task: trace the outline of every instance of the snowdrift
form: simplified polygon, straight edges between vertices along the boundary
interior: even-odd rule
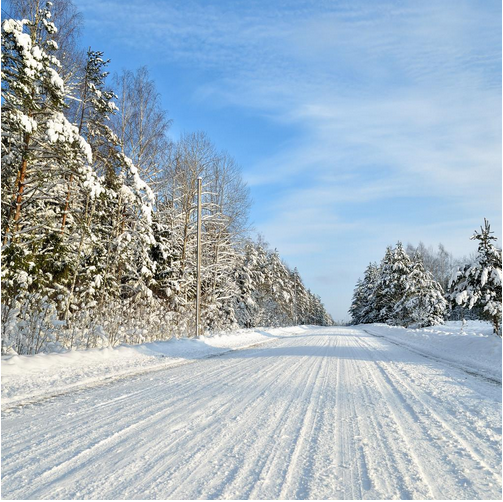
[[[428,356],[451,363],[461,368],[501,382],[502,378],[502,340],[493,334],[492,326],[489,322],[477,321],[469,321],[463,326],[461,321],[452,321],[442,325],[419,329],[410,329],[382,324],[359,325],[363,330],[372,335],[379,336]]]

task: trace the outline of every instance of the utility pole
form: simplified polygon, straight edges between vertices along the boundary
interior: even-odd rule
[[[202,213],[201,208],[202,186],[202,179],[200,176],[197,180],[197,278],[196,301],[196,328],[195,333],[197,338],[200,336],[200,305],[201,283],[201,227]]]
[[[296,267],[294,270],[294,280],[295,278],[294,287],[294,322],[296,326],[298,322],[297,296],[297,290],[298,272]]]

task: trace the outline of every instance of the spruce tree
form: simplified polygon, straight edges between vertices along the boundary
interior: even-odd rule
[[[399,294],[396,290],[397,284],[395,283],[394,268],[394,254],[393,249],[390,245],[386,250],[385,254],[380,264],[379,271],[379,276],[376,282],[374,293],[374,311],[373,322],[392,322],[392,316],[395,303],[399,298]]]
[[[501,335],[502,301],[502,252],[492,243],[497,239],[492,235],[489,222],[484,218],[484,224],[480,232],[475,231],[471,239],[478,241],[478,253],[472,264],[459,268],[453,275],[450,285],[451,300],[456,304],[470,309],[479,308],[483,319],[490,320],[493,325],[494,333]]]
[[[351,316],[352,324],[358,324],[362,323],[362,317],[361,312],[363,308],[365,300],[365,294],[364,281],[359,278],[357,282],[353,293],[352,302],[348,312]]]
[[[73,262],[72,250],[61,231],[61,221],[65,208],[66,180],[73,175],[80,189],[93,198],[101,192],[101,186],[90,166],[92,159],[91,149],[76,127],[69,123],[63,114],[68,91],[58,73],[60,64],[53,54],[57,46],[51,37],[57,30],[51,20],[50,1],[46,8],[38,9],[33,20],[5,20],[2,25],[2,88],[3,110],[2,133],[2,232],[4,265],[6,269],[3,285],[5,296],[22,295],[28,288],[62,301],[72,273]]]
[[[401,319],[403,325],[419,328],[435,325],[443,324],[447,306],[442,289],[439,283],[435,281],[431,273],[425,270],[423,262],[417,254],[412,260],[412,267],[407,279],[405,291],[403,296],[397,304],[395,311],[402,312]]]
[[[364,280],[359,279],[355,288],[352,303],[349,312],[352,315],[352,324],[365,324],[375,322],[377,322],[377,312],[375,306],[375,290],[377,281],[379,277],[379,270],[377,264],[373,263],[370,263],[365,271]]]

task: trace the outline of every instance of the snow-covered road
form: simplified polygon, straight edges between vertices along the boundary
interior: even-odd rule
[[[367,334],[356,328],[313,328],[298,335],[272,338],[270,343],[172,368],[128,378],[5,412],[2,421],[2,498],[185,499],[212,498],[251,499],[380,499],[384,498],[497,499],[501,497],[501,385]]]

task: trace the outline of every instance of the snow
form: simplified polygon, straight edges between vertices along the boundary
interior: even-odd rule
[[[4,411],[2,422],[2,494],[5,499],[181,499],[355,499],[442,499],[501,499],[501,385],[403,346],[382,326],[369,326],[388,335],[372,336],[358,327],[306,327],[264,331],[250,331],[198,340],[186,340],[117,349],[115,353],[135,350],[129,361],[162,355],[194,362],[146,373],[59,396],[37,404]],[[44,361],[56,355],[17,359],[14,368],[22,361],[36,373],[33,361],[58,371]],[[444,334],[429,332],[430,339],[443,336],[454,345],[457,339],[449,325]],[[241,350],[223,351],[244,341],[261,345]],[[482,327],[474,329],[483,344],[492,344]],[[81,361],[72,361],[73,370],[84,365]],[[95,356],[112,352],[88,351]],[[198,359],[203,354],[220,356]]]
[[[22,130],[26,133],[30,134],[34,132],[37,128],[37,123],[35,119],[24,114],[18,110],[14,110],[16,111],[12,111],[17,115],[18,122]]]
[[[409,329],[381,324],[360,325],[366,332],[383,337],[430,356],[454,363],[459,366],[502,382],[502,340],[493,334],[493,329],[491,323],[480,321],[466,321],[464,326],[462,321],[450,321],[444,325],[418,329]]]
[[[5,33],[14,33],[15,31],[22,32],[23,27],[24,23],[23,21],[12,19],[6,19],[2,24],[2,28]]]
[[[156,370],[191,362],[196,360],[253,345],[270,341],[272,337],[279,335],[286,331],[282,327],[267,330],[259,329],[237,331],[230,334],[221,334],[213,336],[203,336],[198,339],[174,339],[162,342],[149,343],[135,346],[121,345],[115,348],[107,348],[34,355],[12,355],[2,356],[1,365],[2,391],[2,409],[8,408],[20,403],[36,401],[74,389],[98,384],[105,381],[147,371]],[[288,331],[292,336],[303,332],[305,328],[298,327]]]
[[[54,69],[49,67],[47,70],[49,77],[50,82],[53,87],[57,88],[59,92],[63,93],[65,92],[65,88],[64,81]]]

